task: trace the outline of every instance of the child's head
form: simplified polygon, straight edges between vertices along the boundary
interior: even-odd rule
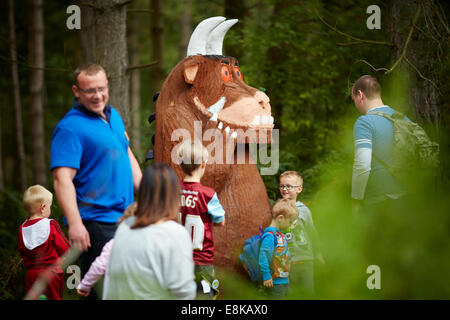
[[[280,199],[275,202],[272,208],[272,223],[281,230],[285,230],[289,228],[293,221],[298,218],[298,210],[296,206],[294,201],[287,199]]]
[[[182,170],[186,175],[191,176],[193,172],[197,170],[201,167],[204,172],[206,166],[206,162],[209,157],[209,153],[205,146],[198,140],[185,139],[181,144],[178,150],[178,156],[181,161],[180,165]]]
[[[297,196],[302,192],[303,184],[303,179],[299,173],[295,171],[284,171],[280,176],[280,193],[283,199],[296,200]]]
[[[50,210],[52,203],[53,198],[53,194],[45,188],[40,185],[33,185],[27,189],[24,193],[23,198],[23,203],[24,209],[28,212],[30,217],[35,218],[40,218],[38,217],[47,218],[50,216]]]
[[[137,208],[137,204],[138,203],[134,202],[130,204],[124,212],[122,216],[120,218],[118,222],[119,223],[120,223],[129,217],[134,216],[136,212]]]
[[[164,219],[171,220],[176,220],[178,215],[180,199],[180,183],[174,171],[165,163],[157,163],[145,169],[139,189],[136,213],[136,220],[134,224],[131,228],[136,228],[145,227]]]

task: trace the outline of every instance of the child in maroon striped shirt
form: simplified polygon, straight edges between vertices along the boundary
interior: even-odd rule
[[[215,272],[213,264],[214,252],[213,225],[224,226],[225,222],[225,212],[217,196],[217,193],[211,188],[202,185],[200,181],[206,169],[206,164],[209,154],[207,150],[199,140],[192,140],[188,139],[181,144],[178,150],[178,155],[181,160],[180,167],[186,175],[181,183],[181,189],[180,223],[185,226],[191,236],[193,244],[193,257],[195,265],[195,273],[198,290],[197,299],[212,299],[214,294],[212,289],[215,278]]]

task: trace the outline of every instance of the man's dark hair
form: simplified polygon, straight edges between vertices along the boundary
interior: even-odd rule
[[[381,87],[377,79],[376,78],[369,75],[364,75],[354,82],[352,89],[352,96],[356,95],[357,91],[360,90],[363,92],[368,99],[372,99],[377,97],[380,96],[381,91]]]
[[[94,63],[87,63],[81,65],[74,71],[73,76],[74,84],[78,86],[78,77],[81,72],[84,72],[89,75],[94,75],[101,71],[103,71],[107,76],[107,74],[105,70],[101,65]]]

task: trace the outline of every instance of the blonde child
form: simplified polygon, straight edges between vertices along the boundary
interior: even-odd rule
[[[324,261],[319,248],[319,241],[317,232],[315,228],[310,210],[300,201],[296,201],[303,188],[303,179],[299,173],[295,171],[285,171],[280,176],[280,192],[283,199],[294,201],[298,211],[298,217],[293,223],[285,232],[291,254],[291,283],[300,287],[305,293],[314,294],[314,260],[316,259],[323,263]]]
[[[49,219],[53,197],[52,193],[45,188],[39,185],[30,186],[24,193],[23,198],[23,205],[29,216],[27,220],[19,227],[19,252],[23,259],[27,271],[25,280],[29,297],[36,298],[38,293],[31,293],[30,290],[37,279],[43,277],[47,285],[44,293],[47,299],[52,300],[60,300],[64,299],[64,273],[61,267],[62,260],[61,258],[69,249],[69,244],[58,223],[53,219]]]
[[[201,184],[200,181],[205,172],[207,160],[209,155],[207,150],[200,141],[187,139],[180,146],[178,150],[178,155],[181,160],[181,168],[186,175],[181,183],[181,194],[180,223],[185,226],[188,231],[191,235],[194,249],[193,253],[193,257],[195,264],[195,272],[198,289],[198,298],[212,298],[214,293],[210,286],[215,279],[215,272],[213,264],[214,253],[213,224],[221,226],[225,225],[225,212],[214,190]],[[203,293],[208,296],[202,296]]]
[[[272,221],[269,227],[265,229],[262,238],[259,257],[259,262],[264,288],[265,286],[273,298],[283,298],[288,292],[290,261],[288,246],[284,235],[282,231],[288,228],[298,215],[295,205],[292,201],[285,199],[279,199],[274,205],[272,209]]]

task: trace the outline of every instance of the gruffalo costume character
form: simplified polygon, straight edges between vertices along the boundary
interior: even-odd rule
[[[155,162],[164,162],[170,165],[181,180],[185,176],[180,168],[173,160],[173,150],[184,138],[199,139],[211,152],[201,183],[215,190],[222,205],[226,212],[226,226],[214,228],[215,257],[214,262],[215,267],[239,270],[238,252],[247,238],[259,232],[259,227],[269,225],[271,217],[271,209],[266,190],[256,165],[249,154],[248,143],[270,143],[273,124],[269,99],[263,92],[247,85],[244,81],[236,58],[222,55],[223,39],[227,31],[237,20],[227,20],[223,17],[212,17],[201,22],[193,32],[187,50],[187,56],[176,65],[164,82],[156,103],[156,127],[154,149]]]

